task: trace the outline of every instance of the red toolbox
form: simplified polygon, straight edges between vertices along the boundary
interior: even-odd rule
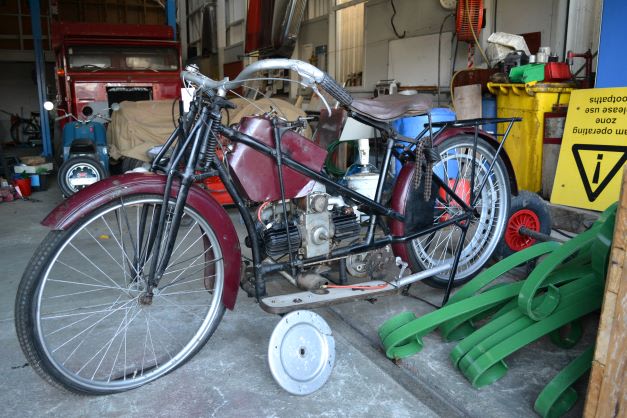
[[[550,62],[545,64],[545,74],[544,81],[547,82],[562,81],[571,79],[571,74],[569,66],[567,63]]]

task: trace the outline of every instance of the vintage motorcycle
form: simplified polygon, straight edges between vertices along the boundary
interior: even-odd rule
[[[403,137],[393,130],[389,122],[404,115],[429,114],[429,103],[419,96],[381,97],[375,100],[355,99],[330,76],[306,62],[284,59],[270,59],[251,64],[234,80],[215,81],[192,69],[181,73],[185,82],[197,88],[190,109],[153,160],[151,173],[133,173],[107,178],[73,195],[45,218],[43,224],[53,229],[37,249],[23,276],[16,299],[15,322],[20,345],[33,369],[52,385],[85,394],[105,394],[128,390],[150,382],[182,365],[201,349],[215,331],[226,309],[234,309],[239,286],[255,296],[264,311],[279,314],[399,291],[419,279],[446,289],[445,301],[452,287],[471,279],[490,258],[502,236],[508,213],[510,192],[517,193],[511,165],[501,142],[479,130],[481,124],[507,122],[509,131],[516,118],[429,123],[416,138]],[[322,87],[356,121],[375,128],[387,145],[373,198],[329,177],[322,168],[327,151],[298,133],[305,120],[287,121],[274,112],[245,118],[236,126],[225,126],[221,112],[232,107],[225,95],[262,71],[288,68],[300,76],[299,83],[316,91]],[[218,175],[236,204],[247,233],[245,244],[251,248],[252,259],[243,260],[234,224],[228,213],[198,183],[209,177]],[[413,272],[387,281],[375,278],[391,252]],[[267,295],[265,279],[278,274],[297,287],[284,294]],[[389,204],[383,198],[393,155],[404,163],[393,185]],[[324,271],[340,265],[338,278]],[[332,112],[326,100],[324,112]]]

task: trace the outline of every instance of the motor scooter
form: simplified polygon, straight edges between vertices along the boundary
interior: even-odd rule
[[[87,106],[82,109],[82,118],[80,119],[70,113],[57,117],[54,121],[58,121],[68,118],[74,119],[64,124],[62,132],[62,156],[63,162],[58,169],[57,181],[64,196],[68,197],[80,190],[92,184],[109,176],[109,157],[106,136],[106,129],[102,121],[111,121],[107,116],[100,114],[94,114],[91,107]],[[45,107],[48,111],[54,109],[54,103],[46,102]],[[110,109],[114,111],[120,106],[115,102]]]

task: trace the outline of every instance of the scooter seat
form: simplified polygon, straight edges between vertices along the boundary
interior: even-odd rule
[[[96,148],[92,140],[84,140],[78,139],[80,140],[74,140],[70,146],[71,152],[76,153],[91,153],[95,152]]]

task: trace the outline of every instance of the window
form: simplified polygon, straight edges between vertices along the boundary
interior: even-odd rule
[[[178,53],[177,49],[172,47],[144,46],[122,46],[90,45],[75,45],[67,49],[67,59],[69,67],[73,70],[84,71],[88,72],[102,70],[140,71],[144,70],[161,71],[175,71],[179,69]]]
[[[365,14],[364,2],[357,2],[354,0],[336,0],[336,79],[341,83],[346,83],[346,86],[361,86],[362,84],[364,53],[364,12]]]
[[[226,47],[231,46],[236,44],[243,43],[245,35],[245,17],[247,6],[247,0],[226,0],[225,4],[226,24]]]
[[[328,15],[328,11],[329,1],[327,0],[307,0],[307,8],[305,11],[304,21],[305,21],[317,18]]]

